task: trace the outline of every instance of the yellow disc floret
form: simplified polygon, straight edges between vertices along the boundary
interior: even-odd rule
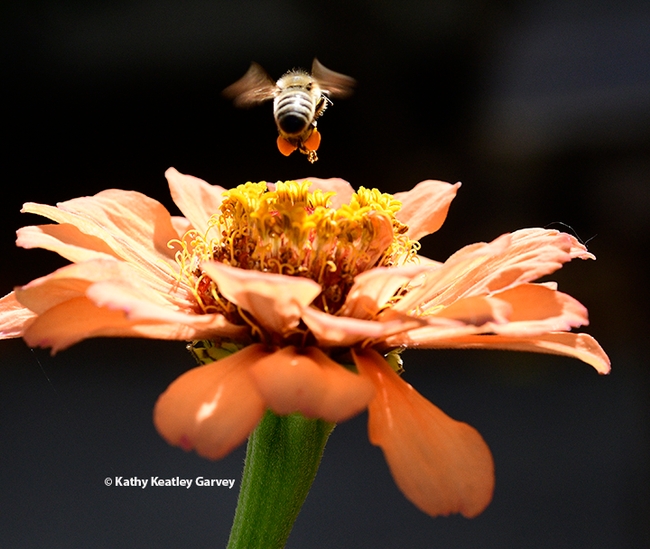
[[[190,284],[197,304],[197,312],[219,312],[238,324],[245,320],[237,309],[220,295],[214,282],[201,271],[200,266],[203,261],[217,261],[238,268],[311,278],[323,287],[323,292],[314,302],[314,306],[334,315],[342,305],[355,277],[362,272],[375,267],[400,265],[414,260],[419,245],[406,237],[407,227],[395,217],[402,204],[392,196],[373,189],[360,188],[351,198],[349,203],[336,208],[331,207],[332,192],[310,191],[311,182],[286,181],[271,185],[266,183],[247,183],[225,192],[220,209],[210,220],[208,230],[203,234],[190,230],[179,243],[182,249],[177,254],[181,277]]]

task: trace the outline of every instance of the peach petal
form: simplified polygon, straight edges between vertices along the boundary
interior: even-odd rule
[[[436,318],[447,318],[459,321],[463,323],[478,326],[500,324],[506,324],[510,319],[513,309],[511,304],[504,300],[498,299],[494,297],[484,296],[470,296],[472,297],[463,298],[442,309],[437,313],[433,313]]]
[[[586,308],[579,302],[570,296],[543,285],[533,284],[523,284],[495,294],[495,297],[510,304],[512,311],[508,324],[497,328],[495,332],[504,335],[530,336],[546,332],[559,331],[567,331],[573,328],[588,324],[588,313]]]
[[[455,253],[437,270],[426,275],[424,282],[410,292],[395,305],[396,310],[407,312],[415,307],[424,314],[443,306],[447,306],[460,298],[475,295],[485,295],[529,282],[555,271],[565,263],[576,257],[585,259],[594,258],[572,236],[563,233],[542,229],[525,229],[501,236],[488,244],[480,243],[468,246]]]
[[[428,266],[432,268],[437,268],[441,267],[444,263],[418,254],[417,256],[417,260],[420,264]]]
[[[44,225],[23,227],[17,231],[17,246],[27,249],[40,248],[55,252],[72,262],[78,262],[97,259],[114,259],[118,257],[105,242],[98,237],[82,233],[77,227],[69,224],[62,225]]]
[[[204,262],[201,267],[216,283],[221,294],[227,299],[251,314],[257,322],[272,333],[285,334],[297,326],[303,308],[310,304],[321,291],[320,285],[310,279],[241,269],[214,262]]]
[[[123,311],[98,307],[85,297],[76,297],[56,305],[34,318],[24,331],[23,337],[30,347],[52,347],[52,355],[82,340],[94,337],[128,337],[175,340],[183,341],[213,337],[221,332],[223,320],[219,318],[206,319],[202,325],[191,325],[174,322],[166,322],[142,320],[136,321],[127,319]]]
[[[232,325],[220,314],[196,314],[191,312],[191,304],[174,295],[167,289],[165,293],[151,288],[146,280],[140,280],[140,271],[127,263],[111,260],[97,260],[90,262],[69,265],[16,290],[17,299],[25,306],[37,313],[43,314],[50,309],[72,299],[83,297],[88,298],[97,308],[119,311],[119,317],[104,317],[105,322],[110,318],[116,321],[116,328],[127,326],[128,335],[149,325],[146,329],[150,334],[145,337],[152,337],[157,334],[166,339],[189,339],[217,337],[244,337],[248,332],[248,327]],[[105,335],[110,326],[106,324],[98,335]],[[124,324],[124,319],[135,322]]]
[[[159,398],[154,409],[154,423],[161,436],[170,444],[189,450],[193,449],[200,455],[209,459],[219,459],[244,442],[261,418],[266,407],[249,374],[249,368],[270,353],[265,346],[256,343],[224,359],[189,370],[174,381]]]
[[[356,276],[344,304],[339,312],[339,316],[367,319],[374,317],[379,311],[395,294],[401,287],[410,282],[416,277],[432,268],[429,264],[421,265],[417,264],[400,267],[379,267],[364,272]]]
[[[194,228],[203,231],[207,230],[210,217],[214,214],[219,213],[225,189],[217,185],[213,186],[203,180],[193,176],[182,174],[174,168],[169,168],[165,173],[169,186],[172,198],[183,214],[191,223]]]
[[[192,226],[189,220],[183,217],[179,216],[172,216],[171,219],[172,224],[177,234],[179,239],[182,239],[186,232],[190,230]]]
[[[331,199],[331,204],[332,208],[336,209],[345,204],[349,204],[351,198],[355,191],[353,187],[346,181],[340,178],[334,178],[324,179],[307,177],[309,178],[298,179],[297,182],[308,181],[312,183],[310,189],[311,191],[319,189],[325,192],[331,191],[337,193]]]
[[[60,278],[50,277],[41,284],[34,285],[34,282],[40,283],[43,279],[39,279],[21,288],[16,288],[15,292],[18,300],[28,308],[39,315],[69,300],[84,296],[87,289],[91,283],[90,281],[74,278]]]
[[[488,257],[465,274],[468,284],[471,284],[471,296],[497,291],[535,280],[558,270],[565,263],[574,258],[594,259],[571,235],[552,230],[532,228],[512,232],[509,244],[503,253]],[[450,257],[448,261],[453,263],[458,256],[462,256],[462,250]]]
[[[103,260],[99,259],[65,266],[43,277],[36,279],[24,286],[16,289],[16,297],[22,304],[37,313],[41,313],[53,306],[72,298],[84,295],[88,287],[95,282],[110,280],[130,281],[132,285],[138,285],[145,291],[156,296],[158,302],[170,303],[164,296],[170,294],[169,286],[160,281],[154,280],[157,284],[151,289],[149,280],[141,280],[142,272],[130,264],[114,260]]]
[[[376,388],[377,396],[368,406],[369,418],[369,438],[372,443],[381,447],[396,483],[408,499],[424,512],[432,516],[460,513],[469,519],[481,513],[491,501],[494,487],[494,466],[491,452],[479,433],[469,425],[452,419],[418,393],[398,376],[378,353],[372,350],[353,351],[354,359],[361,375],[371,381]]]
[[[304,309],[302,313],[302,319],[321,345],[327,347],[351,346],[359,343],[377,340],[382,340],[392,335],[423,326],[427,321],[417,318],[394,315],[392,319],[379,321],[375,320],[367,320],[336,316],[322,312],[314,308],[309,307]]]
[[[158,294],[145,288],[138,288],[122,281],[96,283],[89,287],[85,295],[99,307],[122,311],[129,320],[161,322],[180,324],[191,327],[199,331],[203,337],[221,337],[236,338],[245,337],[249,330],[247,326],[238,326],[227,321],[223,315],[217,314],[206,314],[186,313],[181,309],[159,299]]]
[[[7,339],[21,337],[26,329],[36,316],[34,312],[25,307],[17,300],[14,291],[0,299],[0,339]]]
[[[84,339],[99,336],[136,336],[132,323],[126,320],[122,312],[98,308],[84,297],[75,297],[50,308],[36,318],[25,331],[23,336],[29,347],[52,347],[52,355]]]
[[[450,184],[445,182],[433,180],[427,180],[417,184],[411,191],[397,193],[393,196],[402,203],[402,207],[396,214],[397,219],[409,227],[407,234],[410,239],[417,240],[440,229],[446,218],[452,201],[456,195],[462,183]]]
[[[320,418],[332,422],[338,422],[350,418],[363,410],[374,395],[374,390],[371,383],[335,362],[317,348],[311,346],[301,351],[290,345],[258,361],[250,370],[258,390],[271,410],[280,415],[298,412],[309,418]]]
[[[397,347],[414,348],[444,348],[443,342],[469,336],[488,333],[494,325],[489,323],[481,326],[477,326],[460,322],[452,323],[454,321],[449,320],[449,324],[443,325],[433,322],[429,325],[386,337],[382,342],[382,348],[393,348]],[[430,320],[434,321],[435,317]]]
[[[482,265],[491,258],[500,256],[509,246],[511,239],[510,235],[503,235],[490,243],[481,243],[468,246],[455,254],[438,268],[425,272],[415,286],[393,306],[394,310],[407,313],[417,310],[420,314],[429,313],[431,309],[437,310],[442,306],[447,306],[472,291],[474,280],[468,274],[480,269]]]
[[[504,335],[475,334],[463,335],[436,340],[418,341],[416,345],[421,348],[444,348],[509,350],[551,354],[566,356],[576,358],[592,366],[601,374],[609,374],[611,367],[610,360],[602,348],[592,336],[583,333],[555,332],[529,337],[516,337]],[[409,345],[409,336],[402,338],[401,344]],[[394,340],[392,344],[398,344]]]
[[[93,283],[86,291],[86,295],[93,303],[99,307],[122,311],[128,320],[137,321],[149,321],[181,325],[190,327],[196,330],[201,334],[201,338],[208,337],[212,338],[216,337],[239,338],[245,337],[249,330],[247,326],[238,326],[227,321],[225,317],[219,314],[205,314],[187,313],[162,299],[160,295],[146,288],[128,284],[124,281]]]
[[[523,284],[489,296],[476,296],[464,297],[431,315],[458,320],[472,325],[485,327],[482,331],[514,336],[531,336],[552,331],[567,331],[573,328],[588,324],[587,309],[575,299],[548,286],[539,284]],[[430,328],[432,338],[439,339],[439,335],[433,333],[434,328]],[[423,337],[424,331],[419,336]]]
[[[33,203],[25,203],[21,212],[33,213],[46,217],[61,224],[71,224],[84,233],[101,239],[116,255],[132,264],[137,265],[144,271],[152,272],[165,279],[172,281],[177,270],[174,255],[176,250],[167,246],[170,241],[179,237],[172,224],[169,212],[158,202],[138,192],[110,189],[101,192],[92,197],[83,197],[60,203],[55,207]]]
[[[23,286],[15,289],[16,297],[20,303],[36,313],[40,314],[57,305],[74,298],[84,296],[85,292],[92,282],[116,276],[127,271],[128,265],[118,261],[96,260],[82,263],[67,265],[43,277],[38,278]]]

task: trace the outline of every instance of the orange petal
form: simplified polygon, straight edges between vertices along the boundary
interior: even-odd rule
[[[447,307],[443,307],[427,316],[427,320],[446,318],[463,322],[467,326],[457,325],[455,331],[449,331],[446,326],[433,325],[415,329],[412,333],[404,334],[404,341],[399,343],[393,339],[389,342],[394,345],[409,344],[428,347],[430,343],[472,334],[491,333],[515,337],[530,337],[551,332],[565,331],[588,324],[587,309],[571,296],[557,291],[551,286],[543,284],[523,284],[513,288],[487,296],[476,296],[464,297]],[[470,325],[479,329],[469,329]]]
[[[490,243],[480,243],[465,247],[441,265],[426,272],[419,278],[416,285],[393,306],[395,310],[408,313],[415,311],[419,313],[426,313],[437,310],[442,306],[447,306],[461,297],[470,294],[476,282],[473,277],[468,275],[477,270],[481,272],[479,267],[491,258],[503,254],[508,247],[511,240],[510,235],[503,235]]]
[[[18,302],[14,292],[12,292],[0,299],[0,339],[8,339],[22,336],[26,327],[30,324],[35,317],[35,313],[28,309]]]
[[[500,301],[504,301],[510,304],[512,308],[508,324],[497,327],[496,332],[503,335],[510,335],[529,336],[547,332],[564,331],[588,324],[588,313],[586,308],[571,296],[540,284],[523,284],[493,295]]]
[[[85,234],[76,227],[69,224],[62,225],[44,225],[23,227],[17,231],[17,246],[27,249],[40,248],[55,252],[72,262],[78,262],[99,259],[115,259],[119,256],[100,238],[96,236]]]
[[[510,288],[518,284],[534,281],[541,277],[552,273],[561,268],[563,264],[575,258],[593,259],[593,255],[589,254],[581,244],[572,236],[558,231],[538,228],[532,228],[516,231],[509,235],[509,241],[501,253],[485,256],[484,260],[475,263],[462,275],[465,280],[464,285],[471,285],[470,295],[478,295]],[[452,264],[464,260],[465,250],[461,250],[444,262]],[[492,242],[499,242],[506,234]]]
[[[191,223],[193,227],[201,231],[207,230],[210,217],[214,214],[219,213],[219,208],[222,202],[222,196],[225,189],[219,186],[214,186],[198,178],[180,173],[174,168],[169,168],[165,173],[169,186],[172,198],[183,214]]]
[[[24,329],[23,337],[29,346],[51,347],[53,354],[82,340],[94,337],[138,337],[187,341],[187,340],[217,337],[223,332],[242,329],[226,322],[222,315],[189,315],[180,322],[176,318],[169,321],[153,319],[135,320],[128,318],[123,310],[112,310],[105,307],[99,307],[83,295],[68,299],[50,307],[45,311],[32,319]],[[165,311],[161,310],[161,317],[165,318]],[[135,303],[135,308],[141,307],[141,303]]]
[[[280,136],[278,136],[276,143],[279,151],[285,156],[289,156],[293,152],[295,151],[297,147],[284,138]]]
[[[192,226],[189,220],[184,217],[180,216],[172,216],[171,219],[172,224],[178,235],[179,239],[183,238],[186,232],[190,230]]]
[[[205,262],[200,266],[216,283],[221,294],[227,299],[253,315],[257,322],[272,333],[284,334],[296,327],[300,319],[302,309],[311,303],[321,291],[320,285],[310,279],[285,275],[240,269],[215,262]]]
[[[38,314],[42,314],[49,309],[70,299],[84,296],[87,289],[93,282],[110,278],[116,276],[131,276],[135,274],[130,265],[116,260],[96,260],[75,264],[67,265],[47,275],[32,281],[26,285],[15,289],[16,298],[23,305]]]
[[[424,236],[434,233],[441,227],[445,220],[451,203],[455,196],[461,184],[457,183],[453,185],[442,181],[426,180],[416,185],[411,191],[395,193],[394,197],[402,203],[402,207],[396,214],[397,219],[408,226],[407,236],[413,240],[419,240]]]
[[[160,203],[138,192],[109,189],[90,197],[82,197],[60,203],[55,207],[33,203],[26,203],[21,211],[40,215],[62,224],[71,224],[85,234],[96,237],[104,242],[119,257],[173,283],[177,269],[175,250],[168,247],[168,241],[178,238],[169,213]]]
[[[443,264],[443,262],[431,259],[425,256],[418,254],[417,253],[416,259],[417,257],[417,262],[421,265],[425,265],[430,267],[432,269],[441,267]]]
[[[406,312],[416,309],[424,314],[434,311],[441,306],[446,306],[463,297],[479,295],[485,295],[504,290],[532,281],[557,270],[565,263],[576,257],[584,259],[594,258],[572,236],[560,232],[542,229],[525,229],[501,236],[488,244],[480,243],[467,246],[454,254],[438,269],[426,274],[422,283],[411,291],[395,305],[395,309]]]
[[[151,280],[146,279],[147,273],[127,263],[115,260],[95,260],[66,266],[15,290],[15,297],[22,305],[41,316],[34,320],[24,337],[30,345],[52,346],[54,352],[86,338],[101,336],[124,336],[182,340],[221,337],[240,337],[248,333],[248,327],[232,325],[220,314],[197,314],[192,312],[191,304],[185,300],[184,293],[176,293],[167,285],[155,277]],[[97,318],[85,318],[93,314]]]
[[[392,335],[423,326],[426,322],[422,319],[395,314],[385,320],[367,320],[337,316],[325,313],[309,306],[302,311],[302,319],[321,345],[327,347],[348,347],[362,342],[382,340]]]
[[[410,265],[401,267],[380,267],[368,270],[356,276],[344,304],[339,311],[338,315],[364,319],[373,318],[387,303],[401,287],[410,282],[420,274],[430,269],[430,265]]]
[[[251,375],[255,380],[257,388],[267,404],[276,414],[283,415],[298,412],[309,418],[320,418],[332,422],[338,422],[349,418],[363,410],[374,395],[372,384],[332,360],[316,347],[309,347],[301,351],[290,345],[260,360],[251,369]]]
[[[112,281],[92,284],[86,292],[86,296],[99,307],[122,311],[128,320],[139,321],[157,322],[184,326],[183,331],[189,328],[193,334],[189,339],[213,339],[217,337],[236,338],[245,337],[249,330],[247,326],[235,325],[227,321],[225,317],[219,314],[200,314],[192,313],[190,308],[179,308],[168,302],[162,301],[156,293],[146,287],[139,287],[124,281]]]
[[[493,329],[494,324],[507,324],[512,314],[512,307],[507,301],[488,296],[472,296],[470,297],[462,298],[447,307],[443,308],[437,313],[433,313],[436,318],[447,318],[455,320],[475,326],[483,326],[489,323],[489,330]]]
[[[494,487],[494,466],[491,452],[478,432],[470,426],[452,419],[424,398],[398,376],[375,350],[367,350],[362,352],[352,351],[359,373],[374,384],[378,394],[369,406],[369,438],[372,443],[381,447],[396,483],[408,499],[424,512],[432,516],[460,513],[469,518],[474,517],[481,513],[491,501]]]
[[[190,370],[175,380],[159,398],[154,409],[154,423],[161,436],[170,444],[179,446],[186,450],[194,449],[199,455],[211,459],[218,459],[226,455],[245,440],[263,415],[265,406],[249,374],[250,367],[269,354],[269,350],[264,346],[256,343],[224,359]]]
[[[154,303],[169,304],[173,301],[174,293],[169,285],[160,279],[125,262],[109,259],[110,260],[97,259],[63,267],[22,287],[16,289],[16,298],[24,305],[36,313],[41,313],[54,306],[74,297],[84,296],[91,283],[110,280],[122,281],[138,288],[143,294],[148,295]],[[176,296],[179,302],[183,302],[181,296]]]
[[[133,331],[133,323],[126,320],[122,312],[98,308],[84,297],[77,297],[50,308],[44,313],[35,318],[25,331],[23,336],[29,347],[52,347],[52,354],[84,339],[99,336],[127,336],[146,337]]]
[[[611,363],[607,355],[598,343],[592,336],[582,333],[559,332],[539,335],[531,337],[516,337],[504,335],[461,335],[457,337],[449,337],[436,340],[420,340],[412,341],[411,334],[403,334],[388,341],[390,345],[412,345],[421,348],[453,348],[511,350],[561,355],[576,358],[592,366],[601,374],[609,374]]]

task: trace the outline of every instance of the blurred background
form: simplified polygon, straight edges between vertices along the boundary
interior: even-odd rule
[[[605,378],[578,361],[558,357],[468,351],[407,353],[405,379],[454,418],[477,426],[495,454],[497,481],[494,501],[478,519],[430,518],[411,505],[395,487],[380,450],[367,442],[365,414],[335,428],[318,475],[289,542],[288,548],[645,548],[650,546],[650,375],[648,371],[648,283],[650,180],[650,4],[641,0],[345,1],[124,0],[107,2],[35,0],[3,6],[0,29],[3,87],[3,199],[0,203],[1,294],[66,263],[52,253],[14,247],[15,229],[41,220],[18,212],[26,200],[50,204],[111,188],[134,189],[154,197],[176,214],[163,174],[169,166],[227,188],[248,181],[337,176],[389,192],[406,190],[425,178],[464,182],[443,229],[423,242],[425,254],[441,261],[462,246],[531,225],[567,230],[586,243],[598,261],[573,262],[551,278],[590,309],[591,326],[587,328],[612,356],[613,372]],[[181,343],[95,339],[50,357],[49,351],[28,349],[22,341],[0,342],[0,548],[225,547],[236,502],[236,489],[107,488],[104,477],[235,477],[238,489],[244,447],[215,464],[167,446],[154,430],[150,413],[157,397],[174,378],[194,364]],[[294,66],[309,68],[315,55],[326,67],[355,77],[359,84],[351,99],[337,101],[318,124],[323,140],[315,166],[298,153],[286,158],[277,153],[271,105],[237,111],[219,92],[244,74],[253,59],[276,78]]]

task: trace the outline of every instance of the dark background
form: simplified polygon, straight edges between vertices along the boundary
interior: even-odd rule
[[[170,166],[227,188],[246,181],[336,176],[393,193],[428,178],[464,182],[443,230],[424,241],[425,253],[441,261],[461,246],[530,225],[564,228],[586,242],[598,261],[571,263],[552,278],[589,308],[592,325],[586,329],[602,343],[612,358],[612,375],[600,378],[589,366],[568,358],[475,351],[409,353],[405,379],[452,416],[478,427],[494,453],[498,478],[493,502],[478,519],[430,518],[411,505],[394,485],[380,451],[367,442],[365,414],[335,428],[319,473],[289,542],[289,548],[644,548],[650,546],[650,377],[648,371],[647,267],[650,190],[650,5],[643,1],[364,1],[152,1],[92,2],[70,0],[3,5],[0,27],[2,69],[3,199],[0,204],[1,294],[65,264],[54,253],[14,248],[14,230],[39,219],[17,213],[25,200],[51,204],[111,187],[143,191],[175,211],[162,174]],[[53,357],[18,340],[0,343],[0,548],[224,547],[236,501],[235,488],[105,488],[104,477],[236,477],[238,489],[244,447],[215,464],[167,446],[154,430],[150,414],[156,398],[173,379],[194,363],[179,342],[99,340],[84,342]],[[270,104],[239,112],[218,93],[243,74],[253,59],[277,77],[293,66],[309,67],[315,55],[328,67],[358,78],[358,89],[349,100],[337,101],[319,124],[323,138],[319,162],[312,167],[301,154],[285,158],[277,152]]]

